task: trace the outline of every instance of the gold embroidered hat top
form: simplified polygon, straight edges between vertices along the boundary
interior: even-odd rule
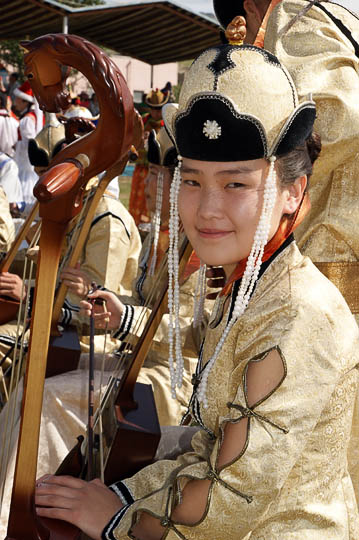
[[[312,132],[315,116],[315,103],[310,99],[300,104],[294,84],[288,72],[275,56],[265,50],[249,45],[220,45],[206,50],[195,60],[185,78],[178,105],[169,104],[164,107],[163,114],[167,130],[175,142],[180,156],[205,161],[235,161],[248,160],[285,154],[304,142]]]
[[[177,160],[177,152],[173,143],[167,133],[163,126],[158,133],[158,135],[154,129],[150,132],[148,140],[148,154],[147,152],[148,161],[151,163],[162,166],[169,167],[173,166]]]
[[[145,103],[151,108],[162,108],[168,101],[169,97],[169,93],[165,94],[158,89],[153,90],[146,96],[145,101]]]

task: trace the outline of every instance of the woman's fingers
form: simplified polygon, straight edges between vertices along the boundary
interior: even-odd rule
[[[35,496],[36,510],[38,514],[43,517],[61,519],[70,523],[78,527],[89,536],[94,539],[101,539],[101,534],[104,527],[123,505],[118,497],[99,480],[88,482],[68,476],[50,477],[45,476],[38,481]]]

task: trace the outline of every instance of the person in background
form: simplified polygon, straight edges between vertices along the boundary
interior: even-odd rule
[[[167,82],[165,86],[161,91],[165,96],[168,96],[168,102],[170,103],[174,103],[176,100],[173,91],[171,82]]]
[[[11,157],[14,157],[15,153],[15,147],[18,140],[18,133],[19,123],[9,112],[7,108],[7,97],[5,93],[0,93],[0,151],[6,154]]]
[[[22,188],[24,200],[28,210],[36,200],[33,194],[33,188],[38,179],[38,175],[35,173],[34,168],[29,161],[28,148],[29,140],[35,138],[37,134],[43,127],[43,114],[35,104],[35,99],[28,80],[18,88],[14,89],[15,100],[14,105],[19,115],[19,137],[16,145],[15,160],[19,170],[19,177]]]
[[[15,94],[14,94],[16,87],[17,89],[20,85],[19,78],[19,73],[15,72],[14,72],[9,75],[9,81],[6,87],[6,93],[10,98],[13,103],[15,99]]]
[[[150,111],[143,115],[143,119],[145,134],[144,147],[140,150],[138,159],[133,173],[129,203],[129,211],[138,225],[142,222],[149,222],[148,212],[146,206],[146,202],[144,192],[144,182],[148,172],[147,145],[147,140],[149,133],[154,129],[157,134],[163,125],[162,114],[162,108],[168,101],[168,97],[157,89],[152,91],[145,97],[145,102]]]

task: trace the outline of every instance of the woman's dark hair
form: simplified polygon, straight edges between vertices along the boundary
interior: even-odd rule
[[[307,174],[308,180],[313,173],[313,166],[320,153],[322,145],[321,144],[321,138],[319,134],[313,132],[303,145],[296,148],[287,154],[278,158],[277,163],[277,168],[281,181],[282,186],[293,183],[297,178]]]
[[[0,92],[0,108],[2,109],[6,108],[7,102],[7,95],[4,93]]]

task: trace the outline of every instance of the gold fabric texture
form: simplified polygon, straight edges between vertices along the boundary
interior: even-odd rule
[[[316,263],[317,268],[338,288],[343,296],[346,300],[350,309],[353,314],[359,314],[359,262],[344,262],[340,263]]]
[[[264,44],[264,48],[275,54],[288,70],[294,81],[300,99],[304,99],[311,93],[317,108],[317,118],[314,129],[321,135],[323,147],[321,154],[314,167],[314,173],[310,180],[311,211],[296,232],[296,238],[302,253],[309,256],[316,262],[345,262],[359,260],[359,186],[358,182],[359,168],[358,144],[359,140],[359,109],[358,105],[359,85],[359,59],[355,54],[354,47],[340,29],[320,7],[314,6],[281,37],[280,32],[307,4],[307,0],[283,0],[270,15]],[[344,24],[359,44],[359,20],[340,5],[323,2],[323,7]]]
[[[355,54],[354,46],[328,15],[319,6],[314,6],[282,36],[281,31],[308,3],[304,0],[282,0],[270,16],[264,43],[265,48],[276,55],[286,66],[294,81],[301,100],[311,93],[317,108],[315,129],[322,137],[322,151],[314,167],[314,173],[310,180],[311,211],[295,233],[296,239],[303,254],[309,256],[315,263],[347,263],[359,260],[359,150],[359,109],[358,105],[359,85],[359,59]],[[358,305],[357,301],[358,289],[355,285],[358,279],[353,268],[349,275],[344,271],[340,273],[336,268],[335,283],[344,295],[349,305],[357,312]],[[335,3],[323,2],[323,7],[344,24],[356,42],[359,43],[359,20],[346,9]],[[349,464],[359,503],[359,456]],[[359,435],[359,419],[356,420],[357,430],[350,447],[355,448]]]
[[[124,482],[135,499],[113,533],[118,540],[131,536],[129,531],[142,512],[148,512],[161,519],[166,526],[165,539],[188,539],[313,540],[357,540],[359,536],[359,517],[346,457],[359,374],[358,326],[339,292],[314,266],[309,259],[301,255],[295,244],[290,244],[269,266],[260,279],[245,313],[234,325],[210,374],[208,382],[209,407],[199,407],[204,428],[192,438],[193,452],[182,455],[175,461],[158,461]],[[248,408],[245,379],[246,368],[252,359],[261,360],[275,347],[284,363],[285,375],[280,385],[262,401]],[[209,478],[211,482],[205,515],[194,527],[171,522],[170,515],[172,506],[178,503],[181,488],[190,480]],[[229,422],[237,422],[244,417],[249,417],[248,439],[242,455],[219,472],[215,466],[221,444],[221,429]],[[208,329],[203,350],[202,365],[207,362],[224,329],[226,317]],[[222,310],[218,299],[211,321],[216,322],[216,310]]]

